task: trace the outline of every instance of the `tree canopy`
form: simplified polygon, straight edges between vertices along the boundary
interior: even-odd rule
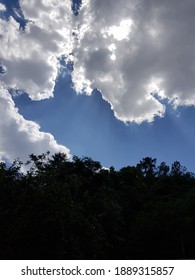
[[[194,174],[189,172],[176,160],[170,168],[164,161],[157,166],[157,160],[150,157],[143,158],[136,166],[126,166],[117,171],[112,166],[108,169],[103,168],[99,162],[87,157],[80,158],[75,155],[70,161],[63,152],[52,155],[48,152],[40,155],[31,154],[27,163],[23,164],[18,159],[8,166],[4,163],[0,162],[0,259],[7,259],[186,259],[195,259],[195,179]],[[21,172],[26,168],[27,172]]]

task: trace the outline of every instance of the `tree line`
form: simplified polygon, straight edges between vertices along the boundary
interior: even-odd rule
[[[87,157],[80,158],[75,156],[70,160],[62,153],[51,154],[49,152],[39,155],[31,154],[27,163],[23,164],[17,159],[10,165],[0,162],[0,259],[148,259],[195,259],[195,177],[193,173],[189,172],[177,160],[170,167],[164,162],[157,166],[155,158],[145,157],[135,166],[126,166],[117,171],[112,166],[108,169],[103,168],[99,162]],[[28,168],[28,172],[22,172],[23,168]]]

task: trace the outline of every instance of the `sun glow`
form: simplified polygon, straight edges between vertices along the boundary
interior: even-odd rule
[[[123,21],[122,19],[119,25],[114,25],[108,28],[108,29],[104,32],[108,34],[108,36],[113,36],[115,40],[121,41],[125,39],[129,39],[129,33],[131,32],[133,24],[133,20],[131,19],[124,19]]]
[[[110,59],[114,61],[115,59],[116,61],[116,57],[115,52],[116,48],[115,44],[112,43],[112,44],[108,46],[109,51],[111,52]]]

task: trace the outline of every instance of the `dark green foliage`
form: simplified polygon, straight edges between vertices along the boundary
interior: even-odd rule
[[[185,259],[195,259],[195,175],[189,172],[177,161],[173,163],[171,169],[163,162],[156,167],[156,159],[146,157],[135,167],[127,166],[118,171],[112,167],[108,170],[101,167],[100,163],[87,157],[79,158],[75,156],[69,161],[63,152],[51,156],[49,152],[38,156],[33,154],[29,155],[29,160],[24,166],[18,159],[8,168],[5,163],[0,163],[0,259],[7,259]],[[22,173],[23,168],[28,168],[27,173]]]

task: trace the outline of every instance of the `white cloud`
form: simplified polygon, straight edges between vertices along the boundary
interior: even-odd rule
[[[119,41],[126,39],[129,39],[129,35],[131,31],[131,28],[133,24],[133,21],[130,19],[126,19],[124,20],[120,20],[122,21],[118,24],[120,25],[114,25],[110,27],[106,30],[103,29],[102,32],[104,35],[105,39],[106,37],[106,35],[104,33],[107,33],[109,37],[110,36],[113,36],[113,38]]]
[[[176,105],[195,105],[194,90],[195,85],[194,76],[195,69],[194,62],[195,54],[194,50],[195,40],[193,36],[194,17],[195,7],[194,1],[188,0],[184,2],[180,0],[164,1],[148,0],[147,4],[140,0],[120,0],[116,1],[110,0],[83,0],[79,16],[73,17],[71,10],[71,1],[51,0],[21,0],[20,4],[24,15],[29,20],[25,31],[20,30],[17,22],[12,17],[7,21],[0,19],[0,34],[1,38],[0,61],[6,71],[0,78],[8,87],[15,88],[26,91],[32,99],[38,100],[52,97],[56,78],[59,72],[59,57],[63,55],[67,56],[74,50],[74,69],[72,77],[77,93],[85,90],[88,95],[97,87],[101,92],[104,99],[110,103],[116,117],[124,121],[130,121],[141,122],[145,120],[152,121],[156,115],[163,116],[165,109],[163,104],[151,94],[151,90],[156,91],[161,98],[166,98]],[[72,33],[73,29],[75,33],[74,48]]]
[[[70,157],[70,153],[69,149],[64,146],[57,144],[54,138],[50,133],[42,132],[38,124],[32,121],[25,120],[19,113],[8,91],[3,83],[0,83],[0,159],[5,158],[11,162],[19,156],[24,163],[28,158],[29,153],[40,154],[49,150],[52,153],[61,152],[66,153],[68,157]]]
[[[151,94],[151,90],[155,91],[162,98],[166,98],[175,105],[195,105],[195,39],[193,35],[193,30],[195,23],[195,2],[191,0],[184,1],[180,0],[165,1],[151,0],[146,1],[136,0],[120,0],[116,1],[110,0],[85,0],[79,17],[75,19],[75,29],[77,29],[77,38],[74,50],[75,60],[73,76],[73,80],[75,84],[75,89],[79,92],[86,91],[89,95],[94,88],[99,88],[104,99],[108,101],[111,105],[116,117],[124,121],[134,121],[139,123],[145,120],[152,121],[156,115],[163,116],[165,109],[163,104]]]
[[[6,11],[6,8],[4,4],[0,3],[0,12],[2,12]]]
[[[38,100],[51,97],[53,94],[55,83],[59,70],[59,58],[62,56],[68,56],[72,50],[71,43],[71,25],[72,17],[70,0],[62,1],[53,1],[49,0],[37,1],[29,1],[21,0],[20,3],[24,16],[28,21],[25,30],[19,29],[19,24],[12,16],[7,20],[0,18],[0,65],[3,71],[0,75],[0,154],[0,158],[5,157],[9,162],[19,156],[23,162],[26,160],[29,153],[39,154],[48,150],[52,153],[60,151],[66,153],[70,156],[70,152],[65,146],[59,145],[50,133],[42,132],[40,127],[37,123],[26,120],[19,113],[7,89],[9,87],[27,92],[31,99]]]
[[[53,92],[59,68],[59,58],[63,55],[67,57],[72,50],[71,41],[71,21],[72,16],[71,9],[70,0],[62,1],[29,1],[21,0],[20,3],[24,16],[29,20],[26,27],[25,31],[19,29],[19,25],[12,17],[7,21],[0,18],[0,39],[1,43],[0,54],[0,61],[6,70],[5,74],[1,76],[1,80],[9,87],[20,89],[27,92],[31,98],[31,99],[38,100],[53,96]]]

